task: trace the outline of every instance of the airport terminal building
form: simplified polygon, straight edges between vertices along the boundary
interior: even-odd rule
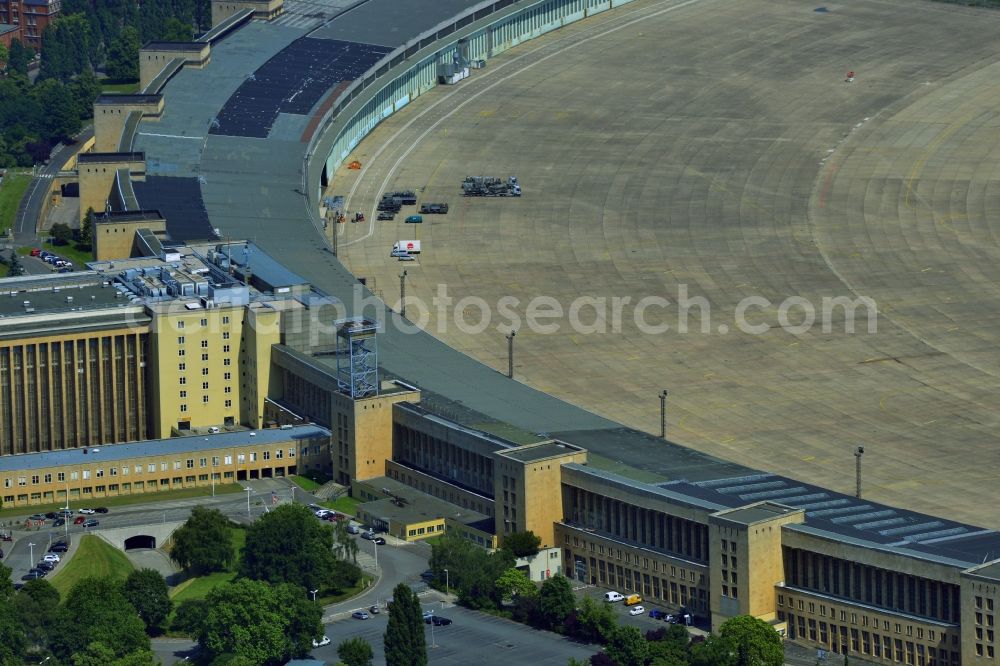
[[[379,321],[347,312],[333,291],[357,284],[333,259],[308,277],[293,255],[280,258],[256,242],[223,240],[209,224],[198,178],[151,174],[149,156],[133,147],[142,117],[167,124],[161,92],[170,80],[180,81],[186,64],[207,77],[225,58],[207,58],[224,31],[246,25],[264,48],[294,60],[307,77],[326,49],[338,44],[337,73],[323,85],[338,87],[344,98],[314,90],[287,108],[256,108],[254,117],[239,114],[241,99],[263,104],[256,81],[279,73],[264,64],[223,102],[205,145],[295,137],[318,132],[308,143],[320,159],[305,165],[311,192],[381,118],[403,107],[413,95],[434,85],[438,68],[455,54],[485,58],[515,43],[613,5],[599,0],[469,3],[459,18],[392,51],[372,43],[339,43],[336,21],[292,48],[268,40],[253,18],[292,20],[274,0],[254,3],[216,2],[225,29],[193,46],[150,44],[142,99],[113,96],[97,101],[109,120],[98,125],[97,144],[109,148],[80,159],[81,196],[107,212],[97,223],[99,259],[82,272],[0,280],[0,481],[5,506],[30,506],[317,471],[361,498],[360,518],[406,541],[452,532],[490,549],[510,533],[531,530],[557,552],[538,577],[560,573],[586,584],[632,593],[672,611],[684,607],[713,629],[737,614],[760,616],[793,642],[885,664],[947,665],[996,663],[996,617],[1000,595],[1000,533],[891,507],[717,459],[618,424],[583,427],[589,416],[505,379],[470,371],[461,386],[429,388],[398,360],[411,343],[444,362],[468,363],[424,338],[398,338]],[[251,220],[279,248],[293,235],[284,226]],[[253,192],[234,179],[218,205],[228,209]],[[500,395],[495,410],[475,407],[471,394]],[[300,167],[273,152],[274,171]],[[512,412],[538,409],[517,424]],[[259,143],[245,144],[260,163]],[[185,156],[177,151],[169,158],[183,167]],[[328,274],[333,287],[314,284]]]

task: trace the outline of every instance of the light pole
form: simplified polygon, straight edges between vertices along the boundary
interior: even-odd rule
[[[35,545],[34,543],[29,542],[28,547],[29,545],[29,561],[30,559],[29,568],[31,568],[34,564],[33,549]]]
[[[377,573],[378,567],[377,542],[373,539],[372,541],[374,553],[375,567]]]
[[[858,446],[854,454],[856,459],[856,497],[861,500],[862,494],[861,462],[862,455],[864,454],[864,447]]]
[[[251,513],[250,500],[252,489],[249,487],[246,488],[247,496],[247,502],[248,520],[252,518]]]
[[[660,437],[665,440],[666,436],[666,415],[665,417],[666,400],[668,396],[668,389],[663,389],[659,396],[660,400]]]
[[[313,589],[315,590],[310,590],[310,594],[312,595],[312,601],[315,602],[316,600],[316,595],[318,591],[318,589]]]
[[[513,378],[513,370],[514,366],[513,353],[513,344],[516,331],[512,329],[506,337],[508,350],[508,370],[507,374],[508,378]]]
[[[212,496],[214,499],[215,495],[215,474],[216,473],[212,472],[211,477]]]
[[[405,282],[407,275],[407,271],[405,270],[399,275],[400,283],[400,314],[404,319],[406,315],[405,308]]]
[[[450,595],[449,589],[450,591],[450,581],[449,572],[447,568],[443,569],[446,575],[446,596]]]
[[[430,647],[435,648],[439,647],[436,644],[434,626],[435,628],[434,621],[433,623],[434,618],[432,616],[431,621],[431,629],[432,639]]]

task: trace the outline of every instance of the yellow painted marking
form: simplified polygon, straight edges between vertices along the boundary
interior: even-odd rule
[[[947,329],[946,328],[946,332],[950,332],[955,331],[960,329],[960,327],[956,326],[954,326]]]
[[[815,460],[815,456],[808,456],[801,459],[806,462],[810,462]]]
[[[923,423],[922,425],[925,426],[935,423],[938,420],[936,419]]]
[[[924,273],[932,270],[932,267],[929,267],[922,269],[921,272]]]

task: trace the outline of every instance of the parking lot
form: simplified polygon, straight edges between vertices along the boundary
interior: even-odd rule
[[[570,658],[585,659],[599,650],[594,646],[581,644],[550,632],[536,630],[515,622],[451,605],[446,602],[427,602],[422,604],[423,608],[454,621],[448,626],[425,625],[429,664],[469,664],[474,662],[479,665],[522,663],[536,665],[565,665]],[[326,634],[331,640],[330,645],[313,650],[312,655],[329,663],[337,663],[336,646],[345,639],[356,637],[364,638],[372,645],[375,656],[374,664],[386,664],[382,644],[388,616],[383,612],[364,621],[346,617],[326,626]]]
[[[651,629],[655,629],[666,626],[666,622],[662,619],[656,619],[650,616],[650,611],[657,610],[664,614],[675,614],[677,609],[662,606],[644,599],[637,605],[643,607],[643,613],[636,615],[629,614],[631,610],[638,606],[626,606],[624,601],[612,602],[606,602],[603,597],[608,590],[600,587],[587,586],[574,589],[577,596],[581,598],[586,597],[602,604],[608,603],[615,611],[616,618],[621,625],[635,626],[644,632]],[[689,632],[693,634],[706,634],[708,627],[698,625],[703,618],[694,617],[693,625],[688,627]],[[627,597],[628,593],[621,591],[623,595]]]

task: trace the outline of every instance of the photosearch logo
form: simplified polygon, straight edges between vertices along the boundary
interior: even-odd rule
[[[512,295],[502,296],[493,300],[473,295],[453,298],[447,284],[438,284],[430,302],[418,295],[409,295],[392,305],[391,323],[404,333],[427,330],[444,336],[455,330],[467,335],[478,335],[492,328],[503,333],[526,330],[543,336],[568,331],[580,335],[616,334],[636,330],[646,335],[684,334],[725,335],[736,331],[750,335],[764,335],[777,330],[800,336],[817,328],[824,333],[877,333],[878,309],[875,300],[862,296],[822,297],[818,303],[801,296],[790,296],[778,302],[760,295],[748,296],[739,301],[730,312],[718,313],[706,297],[690,295],[688,285],[680,284],[672,298],[661,294],[641,296],[607,296],[581,295],[567,302],[548,295],[538,295],[526,300]],[[357,287],[352,312],[378,318],[382,302]]]

